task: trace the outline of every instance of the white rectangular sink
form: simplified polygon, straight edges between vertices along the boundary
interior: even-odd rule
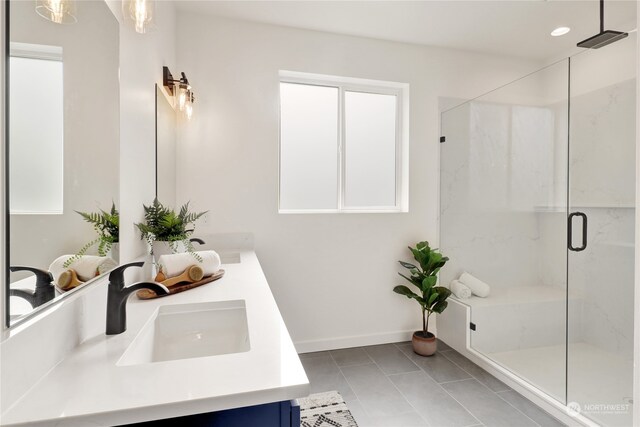
[[[240,300],[160,306],[151,317],[117,363],[119,366],[134,365],[166,361],[205,357],[249,351],[250,347],[245,300]]]

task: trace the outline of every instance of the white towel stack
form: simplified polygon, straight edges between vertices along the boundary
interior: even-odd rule
[[[472,292],[468,287],[458,280],[453,279],[451,282],[449,288],[456,297],[460,299],[466,299],[471,297]]]
[[[49,268],[56,282],[60,276],[60,274],[69,269],[75,270],[78,276],[81,281],[87,281],[112,269],[118,266],[117,264],[112,258],[88,255],[85,255],[74,261],[68,266],[64,268],[64,264],[75,255],[62,255],[52,262]]]
[[[166,255],[162,255],[159,259],[158,263],[160,271],[168,278],[174,277],[183,273],[186,269],[192,265],[198,265],[203,269],[204,277],[210,276],[219,270],[221,263],[219,255],[212,249],[207,251],[199,251],[192,253],[182,253]],[[198,257],[194,256],[195,253]],[[202,260],[201,262],[198,258]]]
[[[486,298],[490,293],[490,286],[477,278],[464,271],[458,280],[463,284],[470,289],[473,294],[479,297]]]

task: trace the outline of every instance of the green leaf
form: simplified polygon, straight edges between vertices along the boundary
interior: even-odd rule
[[[421,288],[424,294],[425,291],[426,292],[435,285],[437,281],[437,277],[435,276],[428,276],[423,279],[423,280],[421,284]]]
[[[430,306],[433,304],[438,297],[440,295],[436,292],[435,292],[431,294],[427,302],[427,305]]]
[[[406,268],[412,270],[410,269],[415,269],[418,267],[414,265],[406,262],[400,261],[398,261],[402,266]]]
[[[408,277],[401,273],[398,273],[399,275],[408,281],[412,284],[420,289],[421,289],[421,282],[418,280],[411,278]]]
[[[437,303],[432,307],[432,311],[436,313],[440,314],[447,308],[448,304],[448,302],[446,301],[441,301]]]
[[[450,289],[440,286],[436,287],[434,289],[439,295],[441,300],[444,300],[448,298],[451,294],[452,293]]]
[[[418,300],[420,297],[409,289],[407,286],[401,285],[399,285],[395,287],[394,286],[393,291],[401,295]]]

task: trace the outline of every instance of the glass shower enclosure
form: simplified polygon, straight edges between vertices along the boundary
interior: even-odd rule
[[[627,426],[632,424],[634,253],[636,92],[636,34],[599,50],[586,50],[469,102],[447,100],[449,107],[441,114],[441,165],[440,248],[452,261],[441,273],[440,282],[445,285],[466,271],[490,285],[491,295],[457,300],[469,307],[474,330],[470,330],[470,347],[560,402],[605,426]]]

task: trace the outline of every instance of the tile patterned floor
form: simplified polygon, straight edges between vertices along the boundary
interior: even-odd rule
[[[442,342],[439,342],[439,350],[434,356],[426,358],[414,354],[410,342],[303,354],[299,355],[310,381],[312,393],[336,390],[342,395],[360,427],[470,427],[474,426],[501,427],[555,427],[564,425],[500,381]]]

